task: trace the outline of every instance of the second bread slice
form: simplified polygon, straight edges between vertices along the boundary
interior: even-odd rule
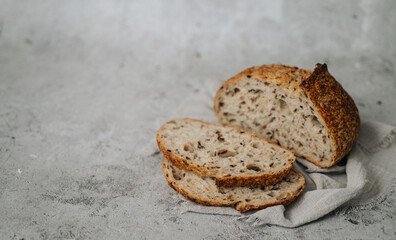
[[[293,201],[303,190],[305,185],[305,180],[303,176],[292,169],[290,172],[283,180],[276,184],[257,188],[240,187],[218,188],[212,178],[199,176],[190,171],[183,170],[173,165],[164,157],[162,164],[163,168],[163,172],[169,185],[184,196],[198,203],[211,206],[234,206],[238,211],[243,212],[255,209],[261,209],[280,204],[287,205]]]
[[[295,160],[293,153],[276,145],[270,143],[247,132],[236,128],[217,125],[191,119],[176,119],[165,124],[158,130],[157,137],[157,142],[161,151],[174,165],[187,171],[191,170],[197,174],[202,176],[215,177],[217,186],[240,186],[253,187],[264,186],[274,184],[281,180],[289,173]]]

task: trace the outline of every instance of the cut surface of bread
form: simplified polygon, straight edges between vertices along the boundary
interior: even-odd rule
[[[218,125],[191,119],[176,119],[166,123],[158,130],[157,137],[157,143],[162,153],[175,165],[180,168],[193,171],[197,174],[202,176],[215,177],[217,186],[263,186],[273,184],[279,181],[287,175],[295,161],[295,157],[292,152],[264,140],[237,128]]]
[[[165,157],[162,162],[163,172],[169,185],[184,196],[194,201],[205,205],[216,206],[234,206],[238,211],[243,212],[254,209],[260,209],[275,205],[281,204],[286,205],[290,203],[302,192],[305,185],[305,180],[303,176],[297,172],[293,170],[281,181],[274,185],[254,188],[250,187],[234,187],[220,188],[216,186],[214,178],[197,175],[191,171],[187,171],[179,168],[174,165],[168,160]]]
[[[314,71],[281,65],[265,65],[258,67],[253,67],[245,70],[224,83],[218,91],[214,101],[214,111],[221,124],[234,126],[252,132],[256,135],[290,150],[297,156],[305,158],[320,167],[329,167],[335,164],[348,153],[356,142],[360,131],[360,120],[358,110],[353,100],[337,81],[328,73],[326,64],[318,64]]]

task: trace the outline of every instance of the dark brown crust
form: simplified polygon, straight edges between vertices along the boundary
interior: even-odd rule
[[[327,70],[326,64],[318,64],[312,73],[308,70],[300,69],[283,65],[275,64],[277,65],[265,65],[258,67],[252,67],[245,70],[223,83],[217,92],[214,101],[214,111],[219,121],[224,125],[218,109],[219,104],[218,100],[222,89],[227,85],[239,80],[242,77],[251,76],[260,79],[264,79],[271,78],[271,81],[283,87],[292,89],[294,91],[303,91],[312,102],[316,109],[323,119],[329,131],[334,143],[334,147],[335,151],[330,164],[324,164],[318,159],[311,159],[304,157],[309,161],[321,168],[331,167],[344,157],[352,148],[355,144],[358,138],[360,130],[360,119],[358,110],[353,100],[337,81],[330,74]],[[301,71],[300,74],[304,78],[298,81],[291,81],[291,76],[282,72],[287,70],[292,72]],[[297,156],[301,155],[293,153]]]
[[[301,174],[296,171],[292,170],[302,177],[304,181],[303,185],[298,192],[286,199],[271,203],[260,205],[246,205],[244,206],[239,203],[241,202],[236,201],[230,204],[224,204],[219,201],[209,200],[204,200],[194,196],[190,194],[181,188],[180,188],[167,176],[166,169],[166,157],[162,160],[163,173],[168,183],[168,185],[185,197],[197,203],[202,204],[208,206],[220,206],[227,207],[231,206],[236,208],[239,212],[243,213],[250,210],[264,209],[265,208],[277,205],[282,205],[286,206],[295,200],[301,193],[305,187],[305,178]]]
[[[336,147],[336,152],[333,158],[331,165],[327,166],[322,166],[318,163],[312,162],[320,167],[330,167],[343,158],[347,153],[351,151],[357,140],[360,132],[360,119],[358,110],[353,100],[349,95],[327,70],[327,64],[317,64],[312,75],[301,83],[301,87],[312,101],[317,110],[324,120],[329,130]]]
[[[254,187],[270,185],[275,184],[284,178],[290,171],[295,161],[295,158],[287,160],[292,163],[281,172],[275,173],[264,174],[259,176],[238,176],[232,177],[216,176],[207,171],[203,168],[190,165],[187,160],[178,156],[172,152],[169,152],[164,146],[159,138],[159,134],[162,128],[167,122],[158,130],[156,138],[159,149],[164,154],[165,158],[169,159],[173,165],[179,168],[183,169],[187,171],[193,171],[195,174],[203,176],[216,177],[216,185],[224,187],[238,186],[249,187]],[[184,118],[182,120],[190,120],[199,122],[207,124],[227,128],[233,128],[243,132],[249,134],[254,138],[256,138],[261,141],[264,141],[275,146],[290,151],[275,144],[267,142],[264,138],[260,138],[249,132],[244,130],[239,129],[235,127],[229,126],[223,126],[194,119]],[[171,120],[170,122],[175,120]]]
[[[257,176],[248,176],[242,177],[238,176],[234,177],[222,177],[220,176],[216,177],[216,185],[219,187],[258,187],[270,185],[275,184],[280,181],[286,176],[288,175],[291,169],[290,167],[289,169],[285,169],[284,171],[277,173],[271,175],[271,178],[269,178],[265,175]],[[294,159],[290,161],[294,161]]]

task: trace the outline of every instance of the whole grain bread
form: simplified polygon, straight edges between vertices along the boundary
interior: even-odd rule
[[[288,174],[295,160],[293,153],[276,145],[270,143],[249,133],[234,127],[223,126],[190,119],[176,119],[166,123],[158,130],[157,137],[157,142],[160,150],[174,165],[188,171],[193,171],[198,175],[211,177],[215,177],[216,186],[246,186],[250,187],[259,186],[263,186],[277,183]]]
[[[342,87],[328,71],[326,64],[317,64],[314,71],[281,65],[265,65],[246,69],[224,83],[217,92],[214,101],[214,110],[217,117],[223,125],[235,126],[252,132],[256,135],[290,150],[296,155],[304,158],[320,167],[329,167],[334,165],[350,151],[356,142],[360,131],[360,120],[358,110],[353,100]]]
[[[236,187],[220,188],[216,186],[214,178],[210,177],[200,176],[191,171],[187,171],[177,167],[164,157],[162,163],[163,169],[163,173],[170,186],[187,198],[201,204],[213,206],[234,206],[238,211],[243,212],[254,209],[262,209],[267,207],[281,204],[286,205],[290,203],[296,199],[298,195],[302,192],[305,185],[305,180],[303,176],[297,172],[293,170],[280,182],[276,184],[263,187],[252,188],[246,187]]]

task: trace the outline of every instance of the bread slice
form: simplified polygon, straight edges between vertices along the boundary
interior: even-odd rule
[[[289,172],[295,160],[293,153],[276,145],[270,143],[249,133],[236,128],[213,124],[191,119],[176,119],[165,124],[158,130],[157,137],[157,143],[162,153],[175,165],[180,168],[194,171],[196,174],[204,176],[215,177],[217,186],[248,186],[250,187],[274,184],[284,178]]]
[[[328,71],[326,64],[318,64],[314,71],[281,65],[265,65],[258,67],[253,67],[245,70],[225,82],[218,91],[214,100],[214,111],[221,124],[234,126],[252,132],[256,135],[290,150],[296,155],[304,158],[320,167],[329,167],[335,164],[349,152],[357,141],[360,129],[360,120],[358,110],[353,100]]]
[[[163,172],[169,185],[184,196],[198,203],[213,206],[234,206],[238,211],[243,212],[254,209],[260,209],[275,205],[281,204],[286,205],[292,202],[302,192],[305,185],[305,180],[303,176],[297,172],[293,170],[280,182],[274,185],[254,188],[244,187],[237,187],[219,188],[216,186],[214,178],[201,176],[197,175],[191,171],[188,171],[178,168],[165,158],[162,160]]]

